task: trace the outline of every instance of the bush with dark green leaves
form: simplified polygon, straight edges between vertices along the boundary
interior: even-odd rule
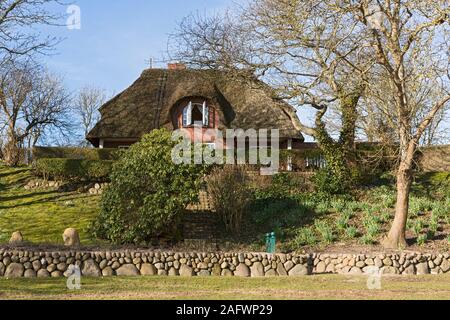
[[[95,148],[80,148],[58,147],[33,147],[33,157],[35,161],[40,159],[53,158],[60,159],[62,158],[67,159],[90,160],[116,160],[120,158],[120,154],[124,151],[119,149],[111,149],[103,148],[105,149]]]
[[[108,181],[114,162],[115,161],[103,160],[84,160],[72,159],[50,158],[44,158],[42,159],[38,159],[34,164],[34,168],[35,174],[44,178],[45,179],[49,179],[77,181],[100,182]]]
[[[291,227],[298,225],[307,214],[307,208],[301,204],[296,200],[292,198],[286,198],[282,199],[278,198],[271,198],[261,199],[254,199],[249,208],[254,226],[264,230],[266,232],[271,232],[279,228]]]
[[[312,181],[314,185],[317,192],[328,194],[343,194],[347,192],[351,183],[351,176],[347,177],[347,179],[337,174],[331,169],[327,167],[320,170],[313,176]]]
[[[177,223],[188,204],[197,201],[202,179],[209,168],[203,165],[185,164],[176,165],[172,160],[172,150],[178,143],[173,141],[169,130],[155,130],[143,137],[141,141],[130,148],[114,166],[111,176],[111,183],[103,195],[101,202],[101,210],[100,214],[92,226],[92,231],[97,238],[108,240],[115,244],[136,243],[146,243],[158,237],[173,233],[176,229]]]

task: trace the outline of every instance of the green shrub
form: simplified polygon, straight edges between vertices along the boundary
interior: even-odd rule
[[[358,233],[358,229],[356,227],[352,226],[351,226],[347,228],[346,227],[345,233],[346,237],[350,239],[353,239],[357,237]]]
[[[385,211],[381,213],[380,220],[381,222],[386,223],[390,221],[391,221],[392,217],[391,213],[387,211]]]
[[[354,217],[354,211],[348,209],[344,209],[346,210],[342,211],[341,216],[347,218],[349,220]]]
[[[422,231],[424,228],[424,224],[423,220],[419,219],[415,221],[412,227],[412,231],[418,236]]]
[[[292,243],[296,249],[299,249],[303,246],[311,246],[317,243],[317,239],[314,231],[313,228],[309,227],[305,227],[298,230],[295,237],[292,241]]]
[[[450,195],[450,172],[437,172],[435,173],[427,173],[423,175],[419,178],[420,185],[425,187],[429,190],[434,193],[445,195]]]
[[[313,211],[315,210],[316,205],[316,201],[313,199],[307,199],[300,197],[298,200],[298,202],[308,210]]]
[[[382,191],[375,196],[375,197],[378,203],[380,203],[380,206],[385,209],[392,208],[395,206],[397,200],[396,197],[395,193],[391,190],[387,189],[382,189],[383,191],[379,190]]]
[[[332,228],[328,223],[321,221],[316,221],[315,223],[315,227],[317,231],[321,236],[324,243],[329,244],[333,243],[334,239],[333,229]]]
[[[225,166],[216,168],[207,179],[207,185],[208,191],[215,209],[220,216],[222,221],[224,224],[227,231],[234,233],[238,233],[241,229],[244,215],[251,200],[250,191],[248,185],[248,179],[244,168],[237,166]]]
[[[361,208],[361,203],[357,201],[350,201],[346,203],[346,207],[348,211],[352,213],[352,214],[358,212]]]
[[[297,194],[302,190],[304,183],[299,177],[290,173],[279,173],[271,177],[269,186],[263,187],[256,186],[255,194],[257,199],[264,199],[268,198],[277,199],[284,199],[292,195]]]
[[[373,237],[374,238],[380,233],[381,229],[379,224],[375,222],[373,222],[369,224],[367,228],[367,234]]]
[[[371,219],[379,222],[381,221],[380,214],[384,209],[379,205],[377,204],[372,204],[374,205],[370,205],[365,211],[366,216],[367,216]]]
[[[102,197],[100,214],[93,224],[91,229],[95,237],[108,240],[117,244],[147,242],[154,238],[167,235],[173,237],[177,232],[178,221],[188,204],[197,201],[202,179],[207,171],[208,167],[202,165],[186,164],[175,164],[172,159],[172,151],[178,142],[172,140],[171,132],[161,129],[144,136],[141,141],[130,148],[114,166],[111,176],[111,183]]]
[[[366,202],[361,202],[359,206],[360,211],[366,212],[370,210],[372,206],[370,203]]]
[[[105,149],[83,148],[74,148],[52,147],[34,147],[33,150],[33,157],[35,161],[40,159],[51,158],[75,159],[82,160],[118,160],[123,150],[113,149]]]
[[[432,240],[435,236],[439,229],[439,221],[436,221],[434,217],[432,217],[428,225],[428,229],[427,233],[428,239]]]
[[[342,231],[345,230],[348,226],[349,220],[348,216],[342,215],[337,219],[336,224],[337,229]]]
[[[369,234],[367,234],[363,236],[360,241],[361,241],[362,244],[367,245],[371,245],[375,244],[376,241],[375,240],[373,236]]]
[[[372,226],[375,225],[379,225],[380,222],[379,217],[376,216],[369,213],[366,213],[364,217],[362,222],[365,228],[368,229]]]
[[[408,218],[407,223],[406,225],[408,230],[413,231],[414,224],[414,220],[410,219],[409,220]]]
[[[428,236],[426,234],[422,234],[417,237],[417,243],[420,247],[421,246],[425,245],[428,239]]]
[[[345,201],[341,199],[336,199],[332,201],[331,202],[331,206],[337,213],[344,211],[346,207],[346,201]]]
[[[378,236],[381,231],[380,218],[370,213],[366,214],[362,222],[365,228],[366,232],[367,239],[366,240],[370,239],[373,240]]]
[[[434,236],[435,238],[436,232],[430,229],[431,230],[428,230],[426,234],[427,238],[428,239],[433,240]]]
[[[329,201],[327,200],[319,202],[316,205],[315,212],[319,214],[324,214],[329,213],[332,209],[332,208]]]
[[[450,211],[450,205],[449,205],[445,202],[435,202],[433,209],[433,216],[437,217],[438,218],[444,218],[448,215],[450,215],[449,213]],[[449,202],[450,204],[450,200],[449,198]]]
[[[439,220],[436,220],[432,217],[431,221],[429,223],[429,229],[435,232],[437,232],[439,228]]]
[[[418,215],[423,215],[427,212],[428,212],[432,210],[434,205],[432,200],[425,198],[420,198],[412,196],[410,200],[409,211],[410,216],[415,217],[420,216]]]
[[[288,198],[284,199],[276,199],[268,198],[266,199],[256,199],[250,204],[249,209],[252,221],[259,229],[263,228],[265,232],[271,232],[278,228],[291,227],[299,224],[307,213],[308,209],[304,206],[293,199]]]
[[[348,181],[343,181],[343,178],[340,178],[340,176],[335,174],[330,168],[326,167],[326,168],[320,170],[313,176],[312,181],[315,187],[316,191],[322,193],[335,195],[336,194],[343,194],[347,192],[349,188],[351,177],[347,177]]]
[[[317,202],[315,198],[309,194],[297,194],[293,193],[291,187],[297,183],[292,184],[291,175],[279,174],[273,177],[271,185],[269,187],[253,190],[253,198],[248,208],[252,223],[260,230],[267,232],[271,232],[277,229],[282,228],[297,226],[301,224],[308,211],[314,211]]]
[[[79,181],[102,182],[108,180],[113,167],[114,161],[102,160],[82,160],[70,159],[48,158],[38,159],[34,164],[34,168],[35,174],[44,178],[47,179],[51,178],[59,180],[75,180]]]

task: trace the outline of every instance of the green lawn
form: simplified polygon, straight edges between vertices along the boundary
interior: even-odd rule
[[[173,277],[142,277],[126,278],[116,277],[105,279],[83,278],[81,290],[69,291],[66,287],[66,279],[28,279],[10,280],[0,279],[0,299],[50,299],[54,300],[75,299],[92,300],[115,299],[146,299],[215,300],[228,299],[232,300],[283,299],[306,300],[339,299],[414,299],[441,299],[450,300],[450,275],[410,276],[383,277],[381,290],[368,290],[367,285],[367,277],[361,276],[334,276],[328,275],[323,276],[262,278],[207,278],[195,277],[191,278]]]
[[[86,230],[98,211],[98,196],[93,196],[71,192],[60,193],[49,190],[33,190],[27,191],[23,187],[28,180],[32,178],[29,168],[17,168],[13,169],[0,165],[0,243],[8,242],[11,235],[14,231],[21,231],[26,241],[38,244],[48,243],[55,244],[61,244],[64,230],[70,227],[76,228],[80,233],[81,241],[85,244],[95,243]]]

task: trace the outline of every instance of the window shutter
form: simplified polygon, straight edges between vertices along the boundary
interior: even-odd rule
[[[188,111],[188,107],[184,107],[186,108],[183,108],[182,120],[182,124],[183,128],[188,126],[187,117]]]
[[[207,107],[206,100],[203,104],[203,113],[202,111],[203,117],[203,125],[207,127],[208,125],[209,127],[209,108]]]
[[[186,126],[188,126],[192,125],[192,113],[193,107],[192,102],[190,102],[187,108],[186,123],[187,123]]]

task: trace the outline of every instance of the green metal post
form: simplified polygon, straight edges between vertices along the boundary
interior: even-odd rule
[[[274,232],[266,234],[266,243],[267,253],[274,254],[276,251],[276,236]]]

